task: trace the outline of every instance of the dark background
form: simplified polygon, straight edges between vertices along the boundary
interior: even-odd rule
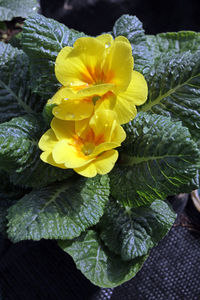
[[[163,1],[145,0],[68,0],[66,5],[64,0],[41,0],[42,14],[48,17],[56,19],[65,24],[69,27],[87,33],[85,34],[95,35],[112,30],[115,21],[123,14],[128,14],[135,15],[143,22],[145,30],[147,34],[155,34],[161,32],[185,30],[189,30],[200,31],[200,0],[167,0]]]
[[[0,242],[0,300],[124,300],[200,300],[200,216],[193,206],[190,198],[184,196],[180,198],[174,197],[170,199],[178,213],[178,217],[174,226],[170,232],[151,252],[141,271],[133,279],[117,288],[113,289],[100,289],[89,282],[76,268],[72,259],[57,246],[56,242],[43,240],[39,242],[26,241],[15,244],[2,238]],[[41,0],[41,14],[53,18],[65,24],[69,27],[91,35],[95,35],[110,31],[117,19],[123,14],[135,15],[142,21],[147,34],[155,34],[161,32],[185,30],[191,30],[200,31],[200,1],[174,0],[163,1],[139,0],[106,0],[80,0],[68,1],[67,5],[61,0]]]

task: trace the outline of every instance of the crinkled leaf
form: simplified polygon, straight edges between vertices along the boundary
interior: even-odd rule
[[[200,33],[195,32],[191,31],[181,31],[177,32],[173,32],[161,33],[154,36],[155,35],[146,35],[146,39],[148,46],[152,48],[153,54],[155,58],[157,58],[162,57],[163,53],[171,54],[172,55],[182,53],[187,51],[191,51],[193,53],[200,49]]]
[[[67,178],[74,173],[70,170],[65,170],[51,166],[42,162],[40,159],[40,154],[41,152],[38,147],[38,142],[45,128],[44,124],[41,117],[33,115],[25,115],[22,117],[14,118],[8,122],[0,124],[0,168],[11,174],[10,177],[11,181],[16,185],[21,185],[27,187],[35,187],[47,185],[49,183]]]
[[[46,18],[43,15],[35,14],[26,20],[23,28],[22,41],[22,45],[24,50],[30,58],[31,69],[32,73],[32,79],[31,86],[34,92],[36,92],[49,98],[56,92],[59,85],[54,73],[54,63],[59,51],[66,46],[72,46],[76,39],[84,35],[84,34],[70,29],[64,25],[54,20]]]
[[[38,8],[39,8],[38,1],[36,0],[0,0],[0,21],[9,21],[16,17],[19,17],[26,18],[31,14],[37,12]]]
[[[111,193],[113,197],[134,207],[150,203],[156,199],[165,199],[166,196],[183,192],[189,192],[195,188],[193,178],[196,177],[199,163],[199,151],[196,144],[193,140],[187,128],[183,127],[180,122],[172,122],[170,118],[155,114],[139,113],[135,119],[124,127],[127,133],[127,137],[121,148],[121,165],[116,166],[110,174],[111,182]]]
[[[11,240],[15,242],[28,239],[39,240],[43,238],[48,239],[71,239],[80,235],[80,233],[90,226],[95,225],[103,214],[105,204],[107,203],[109,195],[109,178],[105,175],[103,176],[97,176],[91,179],[80,178],[74,181],[58,183],[38,190],[34,190],[29,194],[25,196],[13,206],[9,209],[8,218],[9,222],[8,227],[8,235]]]
[[[41,187],[46,186],[51,183],[58,181],[61,181],[70,177],[74,175],[75,173],[72,169],[68,169],[68,170],[55,167],[52,166],[41,161],[40,156],[41,152],[38,148],[37,151],[30,166],[29,166],[22,171],[21,172],[17,172],[15,171],[10,174],[10,180],[14,185],[18,185],[27,188],[31,187],[32,188],[37,188]]]
[[[34,157],[37,151],[38,145],[37,147],[38,140],[41,135],[43,124],[42,119],[32,115],[24,115],[26,116],[11,119],[11,121],[0,124],[0,167],[6,171],[10,172],[13,171],[17,171],[19,172],[29,167],[33,163]]]
[[[200,126],[200,104],[199,106],[200,98],[200,51],[196,51],[193,55],[190,51],[172,56],[167,56],[167,55],[156,64],[155,69],[151,74],[151,77],[149,81],[149,96],[147,102],[138,109],[141,111],[147,111],[171,117],[176,120],[181,120],[184,126],[188,127],[193,136],[197,140],[199,140]]]
[[[30,88],[29,69],[29,60],[27,56],[23,51],[13,47],[11,45],[0,42],[0,122],[4,122],[14,117],[21,115],[25,113],[32,113],[41,111],[44,103],[44,100],[39,97],[31,92]]]
[[[89,230],[88,232],[84,233],[78,238],[73,241],[63,241],[59,242],[60,247],[69,254],[70,254],[75,262],[78,269],[94,284],[101,287],[106,287],[111,288],[119,285],[135,276],[142,266],[147,256],[140,257],[128,262],[122,261],[119,255],[116,255],[108,250],[104,245],[95,231]]]
[[[152,247],[156,245],[167,233],[170,229],[175,220],[176,215],[172,211],[167,204],[167,203],[161,200],[155,200],[149,207],[127,208],[129,207],[123,208],[114,200],[112,200],[108,203],[106,211],[100,222],[100,236],[104,242],[112,252],[121,255],[122,260],[128,261],[140,256],[146,255]]]

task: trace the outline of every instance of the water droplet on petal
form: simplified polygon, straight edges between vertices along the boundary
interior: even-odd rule
[[[65,101],[66,99],[66,101],[70,99],[68,98],[64,98]]]
[[[110,43],[106,43],[105,46],[105,48],[108,48],[112,45]]]
[[[68,116],[67,117],[72,119],[75,118],[75,115],[70,113],[66,115]]]
[[[53,113],[57,115],[57,114],[60,112],[56,111]]]

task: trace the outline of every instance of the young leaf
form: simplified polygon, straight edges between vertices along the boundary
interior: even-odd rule
[[[112,252],[121,255],[122,260],[128,261],[140,256],[146,255],[152,247],[153,247],[167,234],[175,220],[176,216],[165,202],[160,200],[155,200],[150,207],[140,207],[132,209],[130,208],[122,208],[115,200],[111,200],[108,204],[105,213],[100,222],[100,237]]]
[[[49,183],[62,180],[74,174],[73,171],[60,169],[44,163],[40,160],[40,154],[41,152],[38,147],[38,142],[45,128],[45,126],[40,116],[32,115],[25,115],[22,117],[14,118],[8,122],[0,124],[0,168],[11,174],[10,179],[15,185],[19,185],[27,187],[39,187],[47,185]]]
[[[0,21],[9,21],[16,17],[18,17],[27,18],[30,14],[35,13],[38,9],[39,8],[38,1],[36,0],[0,0]]]
[[[148,101],[138,109],[141,111],[145,112],[147,111],[172,117],[174,120],[181,120],[184,126],[188,127],[191,133],[196,140],[199,140],[200,116],[200,107],[199,103],[200,93],[200,51],[196,51],[193,55],[190,51],[171,56],[167,56],[167,55],[156,64],[154,72],[152,72],[149,82],[149,94]]]
[[[80,233],[90,226],[95,225],[103,214],[105,204],[107,203],[109,195],[109,182],[108,178],[105,174],[104,176],[97,176],[91,179],[80,178],[73,182],[64,182],[46,187],[38,190],[34,190],[25,196],[13,206],[9,208],[8,215],[9,224],[8,225],[8,235],[11,240],[15,242],[22,240],[39,240],[43,238],[48,239],[71,239],[80,235]]]
[[[31,93],[30,87],[29,70],[29,61],[27,55],[23,51],[13,47],[11,45],[0,42],[0,123],[7,121],[14,117],[19,116],[25,113],[30,113],[39,112],[43,105],[44,101],[39,97]]]
[[[135,119],[124,127],[127,133],[127,137],[121,148],[121,166],[116,166],[110,174],[111,182],[111,193],[113,197],[134,207],[144,205],[153,201],[158,198],[164,200],[166,196],[183,192],[189,192],[195,188],[193,179],[196,175],[199,163],[199,151],[187,128],[183,127],[180,122],[172,122],[169,117],[160,116],[155,114],[139,113]]]
[[[23,28],[22,39],[22,45],[24,50],[28,55],[30,59],[32,80],[31,85],[33,91],[41,95],[45,95],[45,97],[49,98],[56,92],[59,85],[54,73],[54,63],[59,51],[66,46],[72,46],[76,39],[84,35],[84,34],[70,29],[64,25],[54,20],[46,18],[43,15],[35,14],[26,20]]]
[[[59,246],[65,251],[70,254],[75,262],[78,269],[94,284],[100,287],[111,288],[119,285],[135,276],[142,266],[147,256],[140,257],[128,262],[125,262],[121,260],[120,256],[116,255],[108,250],[103,244],[98,235],[95,231],[89,230],[88,232],[84,233],[78,238],[73,241],[60,241]]]

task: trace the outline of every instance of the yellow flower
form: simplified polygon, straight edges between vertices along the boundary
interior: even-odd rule
[[[59,106],[53,110],[54,115],[58,118],[66,120],[81,120],[90,116],[94,110],[105,109],[111,109],[115,111],[117,115],[117,121],[121,124],[127,123],[136,116],[137,111],[135,106],[143,104],[146,100],[147,96],[147,85],[143,75],[138,72],[133,70],[133,61],[131,45],[126,37],[120,36],[113,40],[112,36],[108,34],[104,34],[95,38],[93,37],[84,37],[77,39],[72,47],[64,47],[58,54],[55,65],[55,73],[57,78],[63,86],[54,96],[50,102],[55,103]]]
[[[55,118],[54,117],[51,123],[51,128],[40,138],[39,145],[40,149],[44,151],[41,155],[41,159],[45,162],[61,168],[71,168],[81,175],[88,177],[93,177],[97,174],[106,174],[112,169],[118,157],[118,151],[113,149],[121,145],[126,136],[125,132],[115,119],[115,113],[109,110],[96,112],[90,119],[85,119],[81,121],[65,121]]]

